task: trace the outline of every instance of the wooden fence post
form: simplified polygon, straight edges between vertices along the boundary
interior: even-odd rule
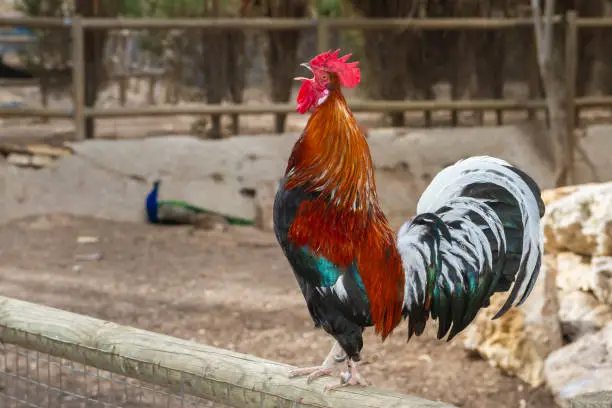
[[[566,17],[565,56],[565,70],[566,92],[565,100],[566,114],[566,155],[565,159],[566,169],[566,184],[573,184],[575,181],[575,161],[576,139],[576,128],[579,123],[579,111],[576,106],[576,89],[578,57],[578,38],[577,13],[575,10],[567,11]]]
[[[81,140],[85,138],[85,82],[84,39],[84,33],[82,21],[82,17],[78,15],[73,15],[71,23],[72,45],[72,67],[73,89],[73,113],[75,140]]]

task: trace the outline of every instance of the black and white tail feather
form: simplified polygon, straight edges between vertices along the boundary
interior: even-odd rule
[[[537,184],[525,173],[499,158],[480,156],[462,160],[446,168],[436,175],[419,200],[417,208],[417,216],[399,228],[397,244],[405,274],[405,286],[403,312],[409,323],[409,336],[422,334],[429,316],[439,320],[438,338],[442,338],[450,331],[448,341],[466,327],[475,317],[479,309],[489,305],[489,299],[494,292],[510,292],[506,302],[493,318],[498,318],[512,307],[523,303],[531,291],[538,276],[543,254],[543,239],[539,222],[545,210]]]

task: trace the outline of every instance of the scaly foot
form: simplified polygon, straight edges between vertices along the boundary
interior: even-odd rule
[[[332,374],[335,362],[343,362],[346,358],[346,355],[338,343],[334,342],[333,346],[325,360],[323,361],[322,365],[318,366],[309,367],[293,369],[289,371],[289,376],[290,378],[307,375],[307,384],[318,378],[324,376],[329,376]]]
[[[320,377],[325,376],[329,376],[332,374],[333,368],[332,366],[322,365],[321,366],[317,366],[301,368],[293,369],[289,371],[289,377],[291,378],[301,376],[308,375],[307,379],[307,383],[310,384],[314,380]]]
[[[368,386],[369,382],[359,373],[357,367],[357,363],[349,359],[347,362],[347,371],[341,374],[341,382],[333,384],[328,384],[324,387],[324,391],[334,390],[348,386]]]

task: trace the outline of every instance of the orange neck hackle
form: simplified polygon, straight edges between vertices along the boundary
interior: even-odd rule
[[[329,91],[327,98],[312,114],[300,139],[296,144],[287,168],[290,186],[308,185],[310,190],[320,193],[337,207],[350,211],[367,210],[376,200],[376,193],[372,160],[366,139],[348,106],[338,86]]]
[[[301,246],[306,245],[343,269],[355,262],[357,266],[369,299],[372,318],[377,332],[386,337],[401,320],[404,280],[400,257],[395,245],[395,236],[378,202],[372,158],[366,138],[349,108],[341,91],[339,81],[334,77],[327,97],[313,112],[300,139],[296,142],[286,170],[287,181],[284,188],[290,189],[300,187],[317,194],[315,199],[302,203],[289,233],[292,243]]]

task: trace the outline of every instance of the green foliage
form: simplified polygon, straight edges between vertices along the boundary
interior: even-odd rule
[[[15,3],[15,9],[29,16],[37,17],[38,16],[46,16],[50,17],[57,16],[63,16],[66,10],[63,6],[65,2],[62,0],[17,0]]]
[[[195,17],[203,14],[203,1],[191,0],[149,0],[147,10],[148,16],[162,18],[185,17]]]
[[[333,18],[352,17],[356,14],[349,0],[315,0],[316,13],[318,17]],[[359,30],[340,30],[338,33],[341,46],[345,51],[350,51],[353,55],[352,60],[362,60],[364,57],[364,41],[363,32]],[[369,85],[367,79],[367,74],[363,79],[358,91],[359,92],[366,90]]]
[[[35,45],[24,47],[23,51],[19,53],[20,60],[31,70],[35,71],[40,70],[43,62],[54,69],[60,69],[65,68],[70,58],[70,33],[68,29],[31,29],[30,31],[39,38],[40,45]],[[65,0],[16,0],[14,3],[15,10],[32,17],[65,17],[70,15],[72,10]],[[58,81],[61,88],[62,81]]]
[[[136,18],[145,16],[145,8],[142,0],[123,0],[120,5],[120,15],[127,17]]]
[[[19,11],[23,12],[28,15],[33,16],[39,16],[43,15],[42,13],[43,5],[43,1],[39,0],[21,0],[16,3],[15,8]]]
[[[331,18],[340,17],[343,15],[343,6],[341,0],[316,0],[315,4],[317,15],[323,17],[327,17]]]
[[[189,18],[194,17],[204,16],[211,13],[212,9],[211,1],[201,0],[122,0],[121,14],[128,17],[151,17],[162,18],[185,17]],[[220,8],[219,13],[223,15],[235,15],[240,6],[240,0],[220,0],[219,3]]]

